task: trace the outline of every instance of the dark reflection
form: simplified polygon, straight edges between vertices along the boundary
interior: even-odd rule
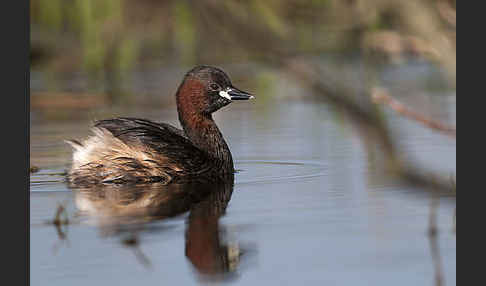
[[[240,249],[238,243],[225,241],[225,229],[219,223],[219,219],[224,214],[233,190],[233,178],[225,181],[210,182],[200,181],[187,184],[172,184],[168,186],[157,184],[129,186],[113,185],[98,186],[93,188],[73,188],[75,193],[75,202],[82,215],[87,215],[87,219],[94,219],[101,232],[102,236],[119,236],[124,246],[133,248],[138,260],[145,266],[151,266],[150,258],[143,254],[139,247],[143,233],[168,230],[167,226],[161,226],[152,222],[166,219],[190,212],[186,222],[185,249],[185,254],[198,273],[199,279],[228,279],[236,277],[235,273],[238,268],[240,256]]]
[[[219,219],[224,213],[231,196],[232,190],[232,183],[231,186],[226,186],[223,191],[213,192],[209,194],[208,198],[192,206],[187,222],[185,252],[186,257],[190,260],[192,264],[200,273],[208,278],[215,275],[234,272],[238,266],[240,254],[238,245],[229,243],[225,244],[223,240],[225,232],[221,228],[219,224]]]

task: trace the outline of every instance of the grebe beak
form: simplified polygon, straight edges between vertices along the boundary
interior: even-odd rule
[[[226,91],[228,95],[229,95],[231,100],[245,100],[254,99],[255,97],[251,94],[247,92],[239,90],[239,89],[232,87],[231,87],[226,90]]]

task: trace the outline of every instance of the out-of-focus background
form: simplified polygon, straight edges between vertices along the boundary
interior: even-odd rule
[[[72,150],[62,140],[86,138],[92,120],[116,116],[135,116],[178,125],[174,94],[185,73],[196,64],[208,64],[223,68],[230,76],[234,85],[257,95],[253,102],[234,103],[214,115],[231,149],[239,171],[227,214],[222,219],[221,228],[242,243],[238,244],[247,253],[225,270],[239,273],[230,280],[246,285],[264,281],[271,284],[313,282],[337,284],[362,284],[364,278],[376,285],[455,285],[456,103],[456,0],[224,0],[166,0],[31,0],[31,144],[31,221],[42,221],[54,214],[56,203],[64,202],[68,211],[76,212],[75,199],[60,179],[70,163]],[[45,248],[57,237],[51,229],[31,227],[31,256],[32,284],[64,285],[68,283],[104,280],[120,285],[141,280],[174,283],[183,275],[185,284],[204,281],[197,266],[191,268],[183,254],[184,224],[177,220],[165,231],[143,234],[146,244],[153,269],[149,276],[134,258],[129,262],[123,247],[112,242],[95,227],[71,226],[71,240],[80,242],[70,247],[56,246],[56,255]],[[122,269],[120,276],[105,274]],[[87,247],[94,251],[81,251]]]
[[[123,99],[139,101],[145,96],[155,94],[160,97],[172,94],[173,86],[161,83],[170,75],[179,80],[180,74],[168,69],[184,71],[196,64],[203,63],[233,68],[254,88],[269,87],[279,71],[280,64],[293,58],[304,58],[314,61],[327,55],[347,57],[349,63],[358,55],[372,71],[379,63],[405,64],[410,59],[429,62],[442,71],[438,81],[448,87],[455,88],[456,52],[456,25],[455,0],[422,0],[400,1],[396,0],[342,1],[332,0],[288,1],[159,1],[81,0],[33,0],[31,6],[32,108],[45,108],[51,101],[41,99],[45,92],[59,92],[58,105],[66,104],[95,93],[98,101]],[[371,76],[369,86],[382,84]],[[332,70],[335,77],[342,78],[338,71]],[[154,76],[157,72],[169,75]]]

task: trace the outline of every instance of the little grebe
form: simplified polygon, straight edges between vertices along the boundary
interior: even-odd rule
[[[66,141],[74,147],[72,166],[68,174],[68,181],[74,184],[164,182],[181,181],[199,176],[219,178],[233,177],[234,169],[232,155],[220,131],[213,120],[211,114],[235,100],[247,100],[253,98],[251,94],[239,90],[233,86],[228,76],[220,69],[208,66],[198,66],[188,72],[176,93],[176,99],[179,118],[183,131],[170,125],[137,118],[115,118],[95,122],[93,129],[94,135],[81,143],[75,140]]]

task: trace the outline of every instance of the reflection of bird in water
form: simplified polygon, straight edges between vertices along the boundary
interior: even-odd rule
[[[108,185],[89,188],[74,189],[75,195],[75,203],[81,212],[96,220],[96,224],[104,236],[118,235],[129,238],[123,240],[125,246],[138,245],[139,241],[133,233],[141,234],[145,232],[155,230],[146,223],[176,216],[190,211],[187,221],[185,252],[186,256],[198,272],[206,277],[219,278],[231,277],[223,274],[235,272],[239,262],[239,248],[237,243],[225,243],[222,229],[219,224],[219,219],[224,214],[233,190],[233,178],[227,181],[206,183],[202,182],[187,184],[172,184],[168,185],[158,184],[134,185],[130,186],[122,185]]]
[[[222,242],[225,233],[220,229],[219,219],[224,213],[231,196],[231,191],[223,191],[221,192],[210,192],[208,198],[192,206],[188,221],[188,227],[186,231],[186,237],[185,254],[199,273],[207,275],[215,275],[235,271],[239,260],[239,249],[238,244],[230,243],[226,245]]]

